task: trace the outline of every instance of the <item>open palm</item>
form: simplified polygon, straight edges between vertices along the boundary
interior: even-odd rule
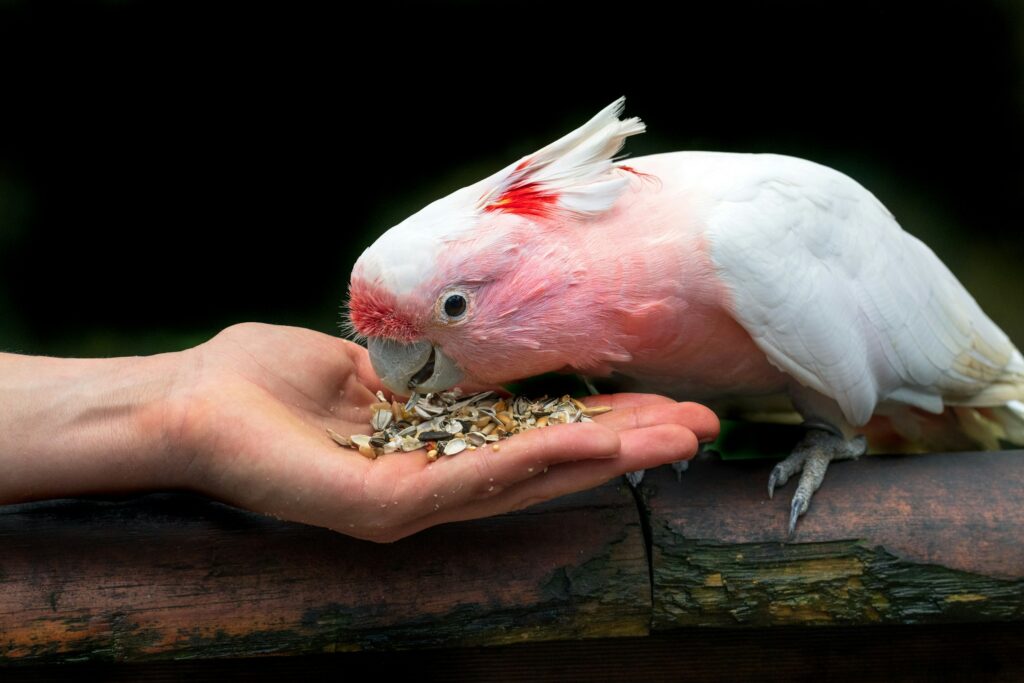
[[[210,341],[186,352],[184,366],[174,386],[170,451],[185,486],[243,507],[288,519],[332,528],[350,535],[380,541],[394,540],[435,524],[502,513],[597,485],[620,474],[694,456],[700,442],[716,437],[719,422],[705,407],[652,395],[627,394],[593,397],[590,401],[615,408],[592,423],[554,426],[517,435],[499,445],[430,462],[423,450],[385,455],[373,461],[337,445],[327,436],[326,427],[341,434],[366,433],[375,392],[382,388],[370,365],[366,351],[358,345],[306,329],[248,323],[228,328]]]

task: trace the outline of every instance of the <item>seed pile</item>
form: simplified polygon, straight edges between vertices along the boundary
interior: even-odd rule
[[[383,454],[427,448],[428,459],[435,460],[442,455],[453,455],[466,450],[471,450],[527,430],[563,423],[590,422],[592,417],[610,411],[608,406],[590,407],[567,395],[557,398],[499,397],[489,391],[463,397],[459,389],[452,391],[411,396],[404,404],[394,401],[388,402],[381,392],[377,393],[378,402],[371,405],[372,413],[371,421],[372,435],[355,434],[348,438],[327,428],[328,435],[340,445],[352,448],[371,459]]]

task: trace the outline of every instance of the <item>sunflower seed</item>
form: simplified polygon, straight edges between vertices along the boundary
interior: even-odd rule
[[[356,434],[349,437],[350,442],[357,448],[365,446],[370,446],[371,437],[367,435],[360,434]]]
[[[466,450],[474,450],[486,446],[498,451],[497,441],[518,433],[555,424],[593,421],[591,417],[608,412],[612,408],[605,406],[588,406],[566,394],[557,399],[546,396],[534,399],[523,396],[501,398],[488,391],[464,397],[458,389],[452,391],[411,396],[405,403],[386,399],[381,392],[376,393],[378,401],[370,406],[373,435],[357,434],[347,437],[327,428],[329,437],[340,445],[355,449],[368,458],[398,452],[410,452],[429,446],[428,460],[436,460],[440,455],[451,456]]]
[[[393,419],[393,413],[389,405],[388,407],[375,410],[371,419],[371,426],[377,431],[383,431],[390,425]]]
[[[584,416],[591,417],[599,415],[609,412],[613,409],[609,406],[594,406],[592,407],[586,407],[581,411]]]
[[[423,447],[423,443],[414,437],[402,436],[400,439],[400,449],[404,452],[408,452],[417,450]]]
[[[467,445],[466,441],[462,439],[453,439],[444,446],[443,454],[448,455],[454,455],[466,449]]]
[[[450,438],[451,434],[446,431],[425,431],[420,433],[416,436],[422,442],[444,440]]]
[[[337,443],[342,446],[347,447],[351,447],[352,444],[348,438],[336,432],[329,428],[326,429],[329,436]]]

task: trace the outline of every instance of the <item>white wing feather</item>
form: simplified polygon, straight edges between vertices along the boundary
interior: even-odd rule
[[[776,155],[709,155],[714,163],[704,165],[703,191],[713,194],[705,217],[711,257],[732,296],[733,313],[772,362],[803,385],[836,401],[851,425],[864,425],[882,401],[910,404],[930,412],[941,412],[944,405],[1000,405],[1023,396],[1024,364],[1017,349],[927,246],[905,232],[872,194],[842,173],[810,162]]]

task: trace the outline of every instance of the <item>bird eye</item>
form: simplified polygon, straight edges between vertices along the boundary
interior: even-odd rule
[[[445,300],[443,306],[444,312],[450,319],[457,319],[462,317],[465,313],[467,309],[467,302],[465,297],[460,294],[449,294]]]

